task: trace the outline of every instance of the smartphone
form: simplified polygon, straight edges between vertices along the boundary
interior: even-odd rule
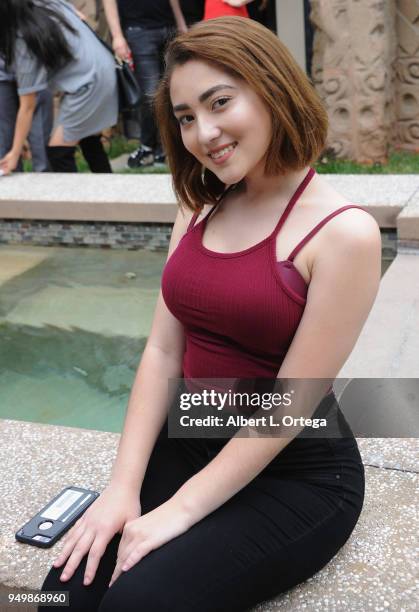
[[[69,486],[64,489],[16,532],[15,536],[18,541],[40,547],[47,548],[53,546],[95,500],[99,496],[99,492],[73,486]]]

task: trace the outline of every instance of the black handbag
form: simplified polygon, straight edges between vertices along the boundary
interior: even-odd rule
[[[141,91],[134,74],[128,63],[115,57],[112,47],[98,36],[98,35],[85,20],[85,24],[95,36],[98,40],[113,56],[115,63],[118,90],[119,106],[119,111],[121,112],[131,110],[138,108],[141,100]]]
[[[116,59],[115,57],[119,99],[119,110],[122,112],[138,108],[141,98],[141,92],[134,74],[128,62]]]

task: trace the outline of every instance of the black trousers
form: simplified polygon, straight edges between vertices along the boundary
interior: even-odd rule
[[[224,612],[245,611],[263,600],[274,597],[312,576],[330,561],[348,539],[355,526],[362,508],[364,495],[364,470],[356,442],[353,437],[338,439],[313,439],[297,437],[251,482],[227,502],[183,534],[150,553],[132,568],[121,575],[111,588],[107,587],[114,569],[120,535],[115,536],[108,545],[92,584],[86,587],[82,584],[86,561],[85,557],[70,581],[63,583],[58,579],[64,567],[50,570],[43,585],[43,590],[70,590],[70,610],[85,612],[122,610],[126,612]],[[183,483],[210,461],[226,441],[167,439],[167,429],[163,428],[151,457],[141,492],[142,512],[146,513],[170,498]]]
[[[140,109],[141,143],[153,150],[156,155],[162,154],[162,150],[159,132],[156,123],[152,103],[153,97],[163,73],[164,65],[164,50],[168,41],[175,33],[173,29],[167,26],[155,28],[148,28],[144,26],[130,26],[123,31],[133,55],[136,77],[141,91],[142,97]]]

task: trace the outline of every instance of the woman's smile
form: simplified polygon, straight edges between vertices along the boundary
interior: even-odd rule
[[[213,153],[210,153],[209,156],[215,164],[219,165],[230,159],[234,152],[236,148],[238,143],[234,143],[227,146]]]

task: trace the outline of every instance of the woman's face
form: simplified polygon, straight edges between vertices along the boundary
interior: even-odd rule
[[[225,184],[233,184],[250,175],[263,175],[265,157],[271,138],[271,117],[262,99],[241,79],[236,78],[211,64],[197,60],[191,60],[183,65],[176,66],[172,74],[170,85],[170,95],[174,113],[178,121],[183,142],[186,149]]]

